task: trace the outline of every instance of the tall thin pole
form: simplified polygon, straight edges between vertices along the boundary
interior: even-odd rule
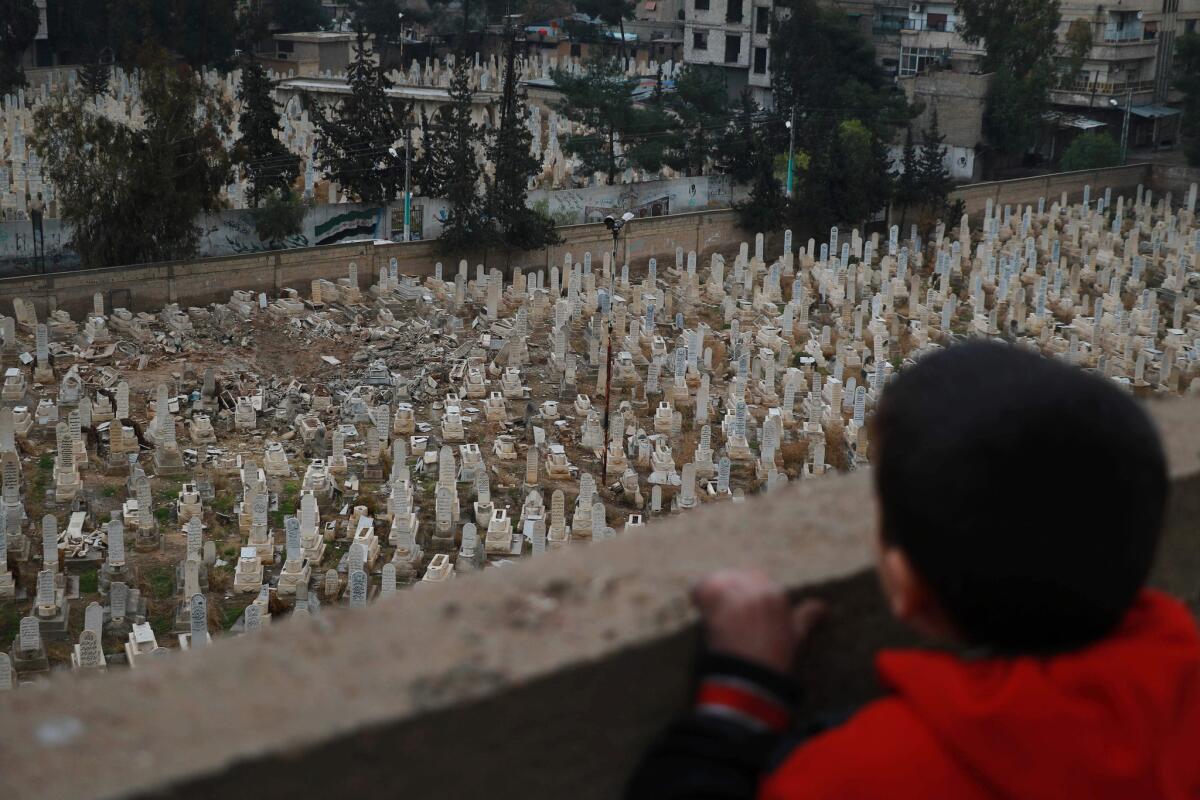
[[[789,145],[786,184],[786,196],[791,199],[793,191],[793,174],[794,152],[795,130],[795,105],[793,104],[791,111],[789,126]]]
[[[1126,163],[1127,149],[1131,110],[1132,96],[1133,91],[1130,88],[1127,92],[1127,98],[1122,128],[1121,141],[1121,164]]]
[[[410,183],[411,161],[410,141],[411,139],[411,128],[406,129],[405,150],[405,173],[404,196],[404,209],[403,232],[404,241],[407,242],[411,240],[411,198]]]

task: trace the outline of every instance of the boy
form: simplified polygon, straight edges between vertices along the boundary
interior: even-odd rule
[[[790,610],[783,594],[763,574],[740,571],[711,575],[695,591],[708,642],[694,710],[659,741],[630,780],[631,798],[919,799],[1040,798],[1044,799],[1200,798],[1200,634],[1184,605],[1144,586],[1160,534],[1167,489],[1165,459],[1154,428],[1132,397],[1107,380],[1013,347],[971,342],[927,357],[889,383],[873,421],[873,474],[880,509],[878,569],[886,601],[898,620],[969,655],[914,650],[879,653],[876,670],[887,693],[842,724],[799,743],[790,718],[797,692],[788,676],[796,648],[820,612],[812,602]]]

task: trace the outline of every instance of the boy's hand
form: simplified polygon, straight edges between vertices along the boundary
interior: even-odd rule
[[[789,673],[797,649],[824,612],[824,604],[817,600],[807,600],[795,607],[791,606],[784,591],[761,570],[721,570],[703,579],[693,590],[693,599],[701,614],[705,626],[708,648],[714,652],[737,657],[779,672]]]

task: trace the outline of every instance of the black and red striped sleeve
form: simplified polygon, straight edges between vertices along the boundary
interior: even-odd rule
[[[700,663],[695,701],[691,711],[663,732],[632,775],[625,795],[628,800],[656,799],[661,800],[751,800],[757,793],[759,781],[792,727],[793,710],[798,704],[798,689],[790,677],[737,658],[710,653]]]

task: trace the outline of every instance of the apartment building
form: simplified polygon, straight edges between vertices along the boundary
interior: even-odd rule
[[[683,0],[684,30],[684,63],[719,67],[725,72],[730,98],[736,98],[747,86],[758,105],[767,108],[772,107],[770,60],[770,36],[773,30],[773,6],[771,0]]]

